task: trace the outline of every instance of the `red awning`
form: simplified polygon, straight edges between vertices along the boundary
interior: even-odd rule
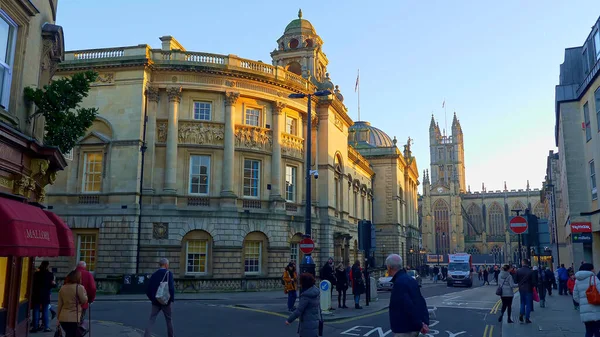
[[[0,197],[0,256],[28,256],[32,257],[39,256],[50,257],[59,255],[59,242],[57,236],[56,226],[45,214],[42,209],[20,202]]]
[[[59,216],[52,212],[44,210],[45,215],[55,224],[56,228],[57,236],[59,244],[59,256],[75,256],[75,251],[73,235],[71,230],[69,227]]]

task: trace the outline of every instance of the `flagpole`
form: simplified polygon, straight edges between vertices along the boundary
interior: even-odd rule
[[[357,79],[357,91],[358,107],[357,112],[358,110],[358,121],[361,121],[360,114],[360,89],[359,74],[359,70],[358,68]]]
[[[447,115],[446,110],[447,110],[445,102],[445,97],[444,99],[444,105],[445,119],[445,123],[444,136],[448,135],[447,134]]]

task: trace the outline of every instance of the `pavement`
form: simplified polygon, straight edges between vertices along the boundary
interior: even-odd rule
[[[556,289],[552,296],[546,296],[546,308],[540,308],[538,303],[534,302],[534,311],[531,315],[532,324],[519,324],[518,318],[520,307],[520,297],[518,291],[515,295],[512,308],[512,314],[514,323],[510,324],[505,320],[502,325],[502,337],[564,337],[585,336],[585,326],[581,321],[579,311],[574,310],[571,296],[558,295]]]
[[[145,331],[124,325],[122,323],[114,322],[92,320],[91,325],[92,330],[87,336],[94,336],[128,337],[142,337]],[[41,332],[33,334],[30,334],[30,336],[48,337],[54,337],[56,327],[56,323],[54,321],[52,327],[53,332]]]

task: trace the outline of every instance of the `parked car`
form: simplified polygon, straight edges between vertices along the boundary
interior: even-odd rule
[[[381,291],[391,291],[393,287],[393,283],[391,281],[392,277],[390,276],[384,276],[379,278],[377,285],[377,289]],[[409,270],[408,269],[407,274],[417,281],[419,287],[423,286],[422,285],[422,279],[418,273],[414,270]]]

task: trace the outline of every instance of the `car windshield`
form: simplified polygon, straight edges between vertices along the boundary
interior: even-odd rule
[[[448,269],[450,271],[460,271],[465,272],[470,270],[469,264],[467,263],[450,263]]]
[[[408,270],[407,273],[409,276],[416,277],[416,272],[413,270]]]

